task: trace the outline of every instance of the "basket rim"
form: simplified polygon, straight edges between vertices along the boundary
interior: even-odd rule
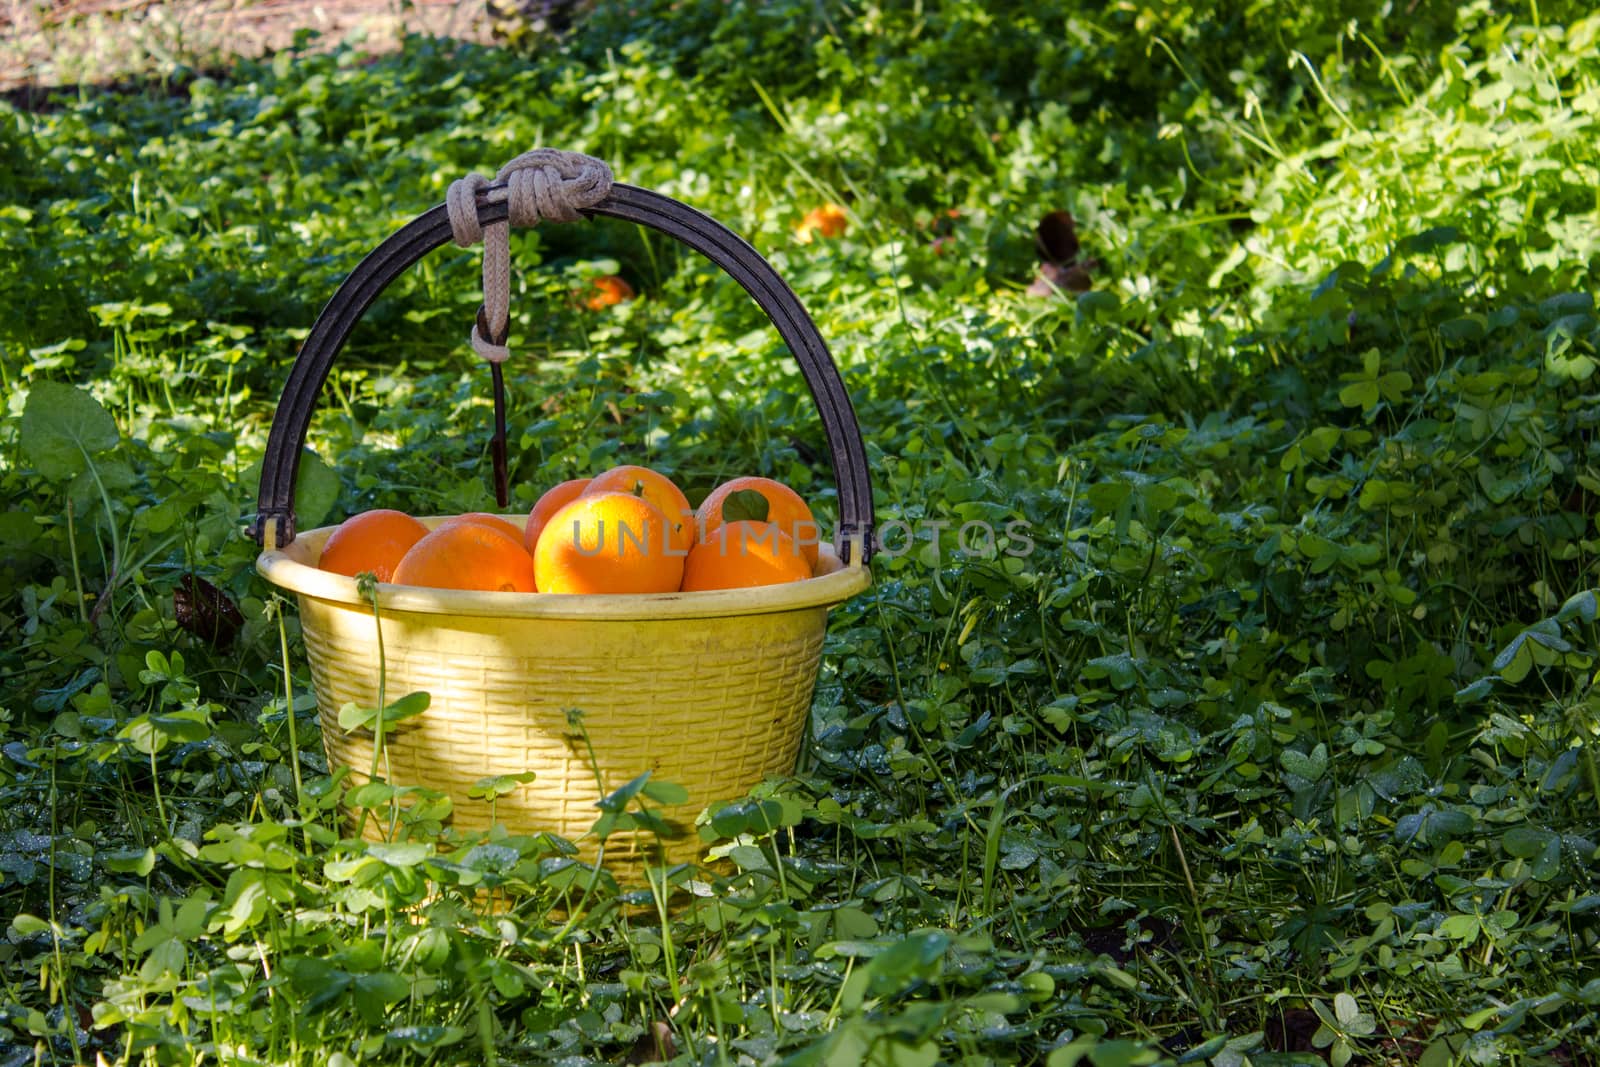
[[[827,607],[838,604],[870,587],[870,571],[859,561],[862,553],[852,552],[854,563],[843,564],[831,545],[819,545],[818,575],[813,578],[759,588],[643,594],[590,594],[523,593],[437,589],[381,583],[376,586],[380,610],[447,616],[613,621],[683,619],[746,616]],[[302,532],[285,548],[264,550],[257,556],[256,571],[280,589],[330,602],[368,608],[354,578],[322,570],[314,564],[335,525]],[[451,516],[417,517],[430,529]],[[527,519],[525,515],[500,516],[519,525]]]

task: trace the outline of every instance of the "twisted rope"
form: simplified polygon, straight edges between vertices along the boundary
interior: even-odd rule
[[[582,209],[591,207],[608,196],[614,180],[605,162],[579,153],[540,148],[519,155],[500,168],[495,180],[506,183],[503,189],[491,189],[485,198],[488,203],[504,199],[508,206],[508,220],[485,227],[479,222],[477,198],[492,183],[474,172],[452,183],[447,191],[446,206],[454,241],[463,248],[483,241],[483,306],[470,336],[473,349],[490,363],[502,363],[510,355],[507,347],[510,289],[509,227],[531,227],[542,221],[572,222],[582,219]]]

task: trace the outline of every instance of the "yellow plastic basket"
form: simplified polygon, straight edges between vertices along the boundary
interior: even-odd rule
[[[644,860],[673,863],[693,860],[700,849],[693,818],[710,803],[737,798],[767,777],[791,772],[805,735],[829,609],[868,587],[871,534],[870,486],[860,431],[838,372],[813,324],[787,286],[748,244],[708,217],[658,194],[618,184],[583,214],[619,217],[658,229],[699,250],[741,282],[772,319],[804,371],[827,431],[839,490],[840,520],[835,545],[822,547],[815,578],[757,589],[617,596],[493,593],[378,585],[385,697],[426,690],[432,697],[426,713],[386,728],[379,774],[394,785],[422,785],[450,795],[455,829],[481,831],[491,826],[490,802],[468,795],[482,779],[533,771],[535,779],[494,800],[493,818],[515,834],[550,832],[578,842],[586,860],[598,857],[590,832],[600,798],[643,773],[687,788],[689,801],[658,812],[685,829],[683,837],[663,839],[645,832],[616,833],[605,844],[605,862],[628,881]],[[450,234],[442,205],[400,230],[357,267],[319,317],[290,375],[269,439],[254,533],[263,548],[256,567],[270,582],[296,596],[328,760],[363,782],[373,764],[373,733],[340,728],[337,711],[348,702],[376,706],[380,671],[379,622],[353,579],[316,568],[331,527],[295,534],[293,483],[314,400],[350,330],[382,289]],[[481,189],[476,206],[485,225],[506,217],[503,182]]]

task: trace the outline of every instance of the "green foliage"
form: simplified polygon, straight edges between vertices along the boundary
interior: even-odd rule
[[[580,29],[530,63],[510,52],[413,39],[397,57],[294,51],[185,83],[178,95],[83,95],[42,113],[0,112],[0,491],[0,897],[6,904],[0,1062],[503,1062],[1216,1064],[1383,1061],[1561,1064],[1596,1055],[1600,941],[1597,454],[1597,19],[1575,4],[1499,13],[1488,5],[800,4],[596,3]],[[880,522],[898,521],[868,593],[834,611],[808,740],[795,774],[675,827],[657,813],[684,793],[641,769],[596,808],[593,833],[697,833],[718,864],[656,871],[650,888],[624,888],[554,835],[455,831],[448,796],[327,767],[294,612],[256,574],[244,536],[278,389],[316,311],[363,254],[464,175],[538,143],[604,155],[623,179],[687,200],[748,237],[800,294],[840,362],[869,442]],[[623,461],[661,466],[697,500],[727,476],[759,472],[794,485],[825,519],[836,509],[825,441],[780,341],[735,282],[658,236],[599,222],[517,234],[509,381],[514,507],[528,508],[546,486]],[[444,248],[371,306],[322,394],[296,496],[302,527],[373,506],[424,514],[489,509],[485,375],[464,344],[478,297],[474,255]],[[1071,210],[1094,284],[1079,296],[1025,297],[1040,216]],[[231,643],[185,620],[173,598],[192,575],[236,601],[244,623]],[[381,730],[427,710],[424,692],[335,710],[345,728]],[[802,245],[793,226],[825,199],[849,206],[848,234]],[[595,313],[572,297],[602,273],[622,273],[643,298]],[[491,804],[529,781],[498,773],[472,790]],[[361,806],[389,840],[371,843],[337,812]]]

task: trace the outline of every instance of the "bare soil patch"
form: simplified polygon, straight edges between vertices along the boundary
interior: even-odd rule
[[[61,86],[117,84],[163,77],[181,68],[215,69],[240,56],[260,56],[292,45],[301,30],[313,30],[321,47],[352,41],[375,53],[394,49],[406,34],[417,33],[487,42],[491,34],[483,0],[179,0],[165,4],[150,0],[0,0],[0,91],[19,101]]]

